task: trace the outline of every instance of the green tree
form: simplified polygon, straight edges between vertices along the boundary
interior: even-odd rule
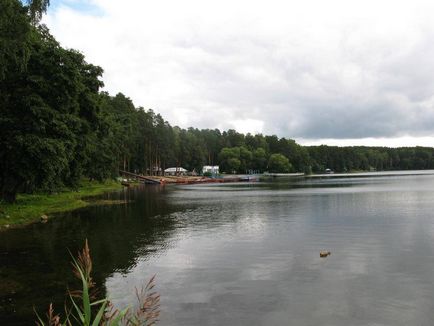
[[[229,173],[236,172],[237,172],[240,167],[241,163],[240,156],[240,148],[238,147],[234,147],[230,148],[228,147],[224,147],[219,154],[220,168],[221,171]]]
[[[267,158],[266,151],[262,148],[258,148],[254,150],[252,154],[252,167],[254,170],[258,170],[261,172],[265,171],[265,170],[267,166]]]
[[[0,81],[1,81],[25,70],[30,52],[30,43],[31,31],[30,18],[27,14],[27,8],[23,7],[18,0],[2,0],[0,3]],[[4,97],[7,93],[2,93],[0,96]]]
[[[29,13],[31,19],[34,24],[38,23],[41,20],[42,16],[47,10],[50,4],[50,0],[27,0]]]
[[[226,172],[227,171],[230,173],[235,173],[240,170],[241,162],[238,158],[233,157],[228,159],[226,164],[227,164]]]
[[[268,166],[269,172],[276,173],[287,173],[292,171],[292,166],[289,162],[289,161],[284,155],[280,154],[272,154],[269,159]]]
[[[30,28],[31,36],[27,44],[29,54],[25,69],[17,69],[14,61],[5,71],[5,77],[0,80],[0,105],[1,109],[0,128],[1,132],[0,145],[0,192],[3,199],[10,202],[15,200],[17,192],[22,191],[30,192],[40,188],[51,191],[65,184],[75,186],[82,175],[87,157],[89,134],[93,132],[91,126],[97,118],[97,107],[96,100],[101,82],[97,79],[102,70],[85,62],[83,55],[73,50],[66,50],[61,47],[44,26]]]
[[[242,145],[239,149],[240,156],[239,158],[240,162],[240,166],[235,170],[239,170],[242,173],[247,173],[248,170],[252,169],[252,152],[245,147],[243,146]]]

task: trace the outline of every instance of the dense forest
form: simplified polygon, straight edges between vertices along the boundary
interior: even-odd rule
[[[48,4],[47,0],[32,0],[25,5],[18,0],[0,0],[0,192],[2,200],[13,202],[18,192],[52,191],[64,186],[75,188],[82,178],[101,180],[119,175],[119,169],[148,174],[161,173],[165,168],[179,166],[200,173],[203,165],[219,165],[221,172],[231,173],[262,172],[322,172],[328,168],[334,171],[424,169],[434,168],[434,148],[333,147],[327,146],[303,147],[291,139],[260,135],[242,134],[232,130],[225,131],[193,128],[184,129],[170,125],[159,113],[136,106],[128,97],[120,93],[114,96],[102,91],[102,68],[87,62],[82,54],[76,50],[63,48],[39,21]]]

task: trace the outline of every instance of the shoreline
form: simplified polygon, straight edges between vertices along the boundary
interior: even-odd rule
[[[0,202],[0,232],[5,230],[27,225],[40,221],[42,215],[48,215],[49,219],[51,214],[62,213],[91,205],[93,203],[84,199],[87,197],[96,196],[105,193],[122,189],[124,187],[117,181],[113,180],[109,180],[104,182],[83,182],[77,190],[66,189],[55,194],[38,193],[32,194],[18,194],[16,203],[11,204]]]
[[[29,194],[18,194],[16,203],[11,204],[0,202],[0,232],[10,229],[24,226],[41,221],[41,216],[47,215],[49,220],[53,214],[72,211],[80,208],[99,203],[85,198],[96,196],[113,191],[122,190],[124,186],[119,181],[112,180],[102,182],[92,181],[83,181],[78,190],[65,189],[54,194],[41,193]],[[276,177],[285,178],[303,177],[307,179],[324,178],[355,177],[394,176],[417,175],[425,175],[434,174],[434,170],[403,170],[399,171],[354,172],[346,173],[316,174],[306,175],[301,173],[275,174],[262,174],[254,175],[258,180],[264,178]],[[163,177],[165,185],[181,185],[190,184],[219,183],[215,180],[206,182],[198,177],[167,177]],[[238,177],[240,180],[240,175],[233,175],[226,178],[226,182],[229,182],[231,178]],[[132,187],[138,184],[130,181]],[[220,182],[225,182],[223,178]]]

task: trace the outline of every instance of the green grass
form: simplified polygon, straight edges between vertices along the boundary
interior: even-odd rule
[[[2,229],[8,226],[12,226],[28,224],[34,222],[39,221],[41,216],[45,214],[50,217],[50,214],[69,211],[89,205],[90,201],[86,201],[82,198],[98,195],[107,192],[121,189],[122,187],[119,182],[112,180],[101,183],[84,181],[78,190],[65,190],[55,194],[38,193],[34,194],[18,194],[16,203],[8,204],[0,201],[0,228]]]

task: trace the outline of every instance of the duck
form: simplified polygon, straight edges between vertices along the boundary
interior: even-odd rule
[[[324,258],[332,254],[331,253],[330,251],[329,251],[320,251],[320,257]]]

